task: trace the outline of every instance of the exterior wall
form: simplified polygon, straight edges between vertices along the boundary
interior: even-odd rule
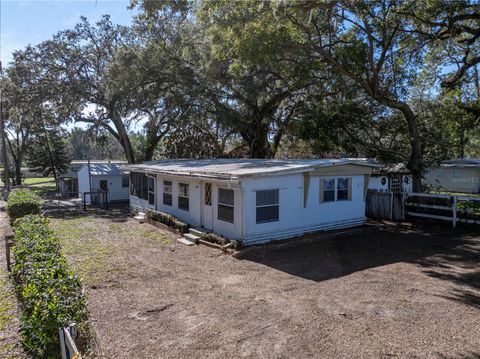
[[[426,182],[434,189],[438,189],[442,191],[446,191],[466,193],[480,193],[480,168],[442,167],[431,169],[424,177]]]
[[[364,175],[344,176],[352,178],[352,195],[351,200],[320,203],[320,179],[334,177],[310,176],[307,204],[304,209],[304,179],[302,174],[297,174],[274,177],[261,177],[243,182],[245,197],[244,213],[245,217],[245,228],[244,243],[249,244],[258,243],[300,235],[312,231],[345,227],[364,223],[365,219],[364,184]],[[256,190],[279,189],[279,221],[259,224],[256,223]]]
[[[320,178],[332,178],[332,176],[310,176],[307,205],[304,209],[304,174],[285,175],[251,178],[244,179],[240,184],[230,184],[226,182],[201,180],[197,178],[156,176],[155,209],[167,213],[171,214],[194,227],[202,227],[203,190],[205,181],[212,183],[212,205],[213,215],[212,232],[232,239],[240,239],[247,245],[291,237],[313,231],[325,229],[332,229],[359,225],[365,223],[364,175],[342,176],[352,178],[351,195],[352,200],[320,203]],[[279,189],[279,221],[256,224],[256,190]],[[234,190],[234,222],[230,223],[218,219],[218,188],[228,188]],[[178,208],[178,183],[189,183],[189,211],[185,211]],[[172,181],[172,206],[163,205],[163,180]],[[142,209],[152,208],[147,202],[136,197],[130,195],[130,205]]]
[[[90,181],[89,177],[88,168],[87,166],[83,166],[78,172],[78,185],[79,197],[83,199],[83,193],[86,192],[90,192]],[[87,196],[87,202],[91,201],[90,200],[89,196]]]
[[[107,180],[108,186],[108,200],[113,202],[118,201],[127,201],[129,198],[129,187],[122,187],[122,176],[117,175],[113,176],[101,175],[103,176],[97,176],[93,175],[92,178],[92,191],[96,190],[100,188],[100,180]]]
[[[380,175],[382,176],[371,176],[369,182],[368,188],[371,189],[383,191],[388,191],[389,189],[389,181],[388,176],[384,175]],[[382,184],[382,178],[385,178],[385,184]]]

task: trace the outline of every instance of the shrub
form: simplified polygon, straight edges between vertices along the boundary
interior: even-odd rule
[[[15,257],[15,263],[12,268],[12,276],[14,280],[14,287],[22,306],[23,311],[21,319],[22,343],[26,351],[34,357],[43,358],[54,358],[59,356],[59,348],[58,329],[75,322],[84,339],[90,336],[87,323],[88,317],[86,306],[86,299],[82,291],[80,278],[70,269],[61,249],[60,242],[50,227],[48,221],[45,217],[37,215],[29,215],[17,220],[14,226],[15,236],[15,245],[13,250]]]
[[[181,221],[175,217],[169,214],[162,212],[150,209],[147,209],[145,213],[147,217],[157,221],[166,225],[170,227],[174,228],[178,230],[182,233],[187,233],[190,226],[186,223]]]
[[[15,221],[15,220],[24,216],[32,214],[40,214],[41,210],[42,204],[40,197],[30,190],[28,189],[19,188],[12,191],[10,193],[7,200],[7,212],[9,216],[12,225]]]
[[[232,243],[232,247],[230,247],[237,251],[242,248],[242,242],[237,240],[230,240],[216,234],[210,232],[202,234],[201,239],[209,242],[212,243],[218,244],[222,246]]]

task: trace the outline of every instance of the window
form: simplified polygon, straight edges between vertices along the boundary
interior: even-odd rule
[[[335,179],[325,179],[327,180],[323,180],[323,202],[331,202],[335,201]]]
[[[273,190],[262,190],[256,192],[256,222],[257,224],[261,223],[274,222],[279,220],[279,192],[278,188]]]
[[[189,211],[189,184],[179,183],[178,186],[179,191],[178,196],[178,208],[187,211]]]
[[[401,192],[401,189],[402,185],[400,179],[397,177],[392,177],[390,180],[390,190],[393,192]]]
[[[165,205],[172,206],[172,183],[173,182],[164,180],[163,183],[163,204]]]
[[[143,173],[131,172],[130,175],[130,194],[141,199],[147,200],[148,198],[148,185],[147,176]]]
[[[155,177],[148,177],[148,199],[149,205],[155,205]]]
[[[320,181],[320,203],[326,202],[343,201],[347,201],[351,200],[351,178],[347,177],[342,178],[322,179]]]
[[[219,188],[218,193],[218,219],[227,222],[234,223],[234,191],[229,189],[225,189]]]
[[[122,188],[128,188],[129,186],[129,176],[122,176]]]
[[[338,178],[337,181],[337,201],[341,201],[348,200],[349,184],[349,178]]]
[[[212,204],[212,184],[210,183],[205,183],[205,205],[211,206]]]

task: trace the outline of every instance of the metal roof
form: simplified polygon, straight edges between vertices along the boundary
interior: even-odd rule
[[[341,159],[299,159],[295,160],[257,159],[242,159],[220,158],[218,159],[201,159],[197,160],[189,159],[174,159],[144,162],[143,164],[127,165],[121,166],[124,170],[133,171],[138,170],[153,173],[159,173],[175,175],[211,177],[222,178],[236,178],[244,176],[267,175],[311,171],[319,167],[331,166],[349,164],[354,164],[373,167],[378,165],[365,159],[353,159],[349,158]]]
[[[474,158],[467,158],[463,159],[458,159],[443,161],[441,164],[442,167],[480,167],[480,159]]]
[[[128,174],[129,173],[122,169],[120,165],[116,164],[100,164],[96,163],[98,164],[90,164],[90,173],[92,176],[111,175],[117,175],[119,176]],[[85,165],[81,167],[88,167],[88,165]]]

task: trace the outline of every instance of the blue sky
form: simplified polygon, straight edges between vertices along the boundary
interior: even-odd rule
[[[73,27],[79,20],[80,16],[85,16],[92,22],[96,21],[104,14],[110,14],[112,22],[125,25],[130,25],[132,18],[133,12],[127,9],[130,0],[59,0],[55,1],[49,0],[1,0],[1,27],[0,31],[1,41],[0,56],[4,67],[12,58],[12,51],[24,48],[29,44],[33,45],[49,38],[58,31]]]

